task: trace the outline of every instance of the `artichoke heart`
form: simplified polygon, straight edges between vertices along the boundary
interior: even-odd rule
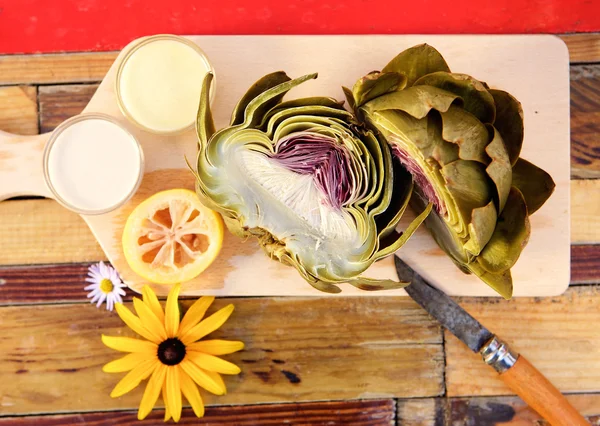
[[[555,185],[549,174],[526,160],[519,158],[523,141],[523,110],[518,100],[505,91],[492,89],[485,83],[465,74],[452,73],[441,54],[431,46],[422,44],[403,51],[379,72],[373,72],[358,80],[351,90],[343,89],[357,116],[366,126],[387,140],[395,157],[414,178],[414,195],[409,202],[418,209],[433,203],[433,212],[425,221],[435,240],[463,272],[475,274],[505,298],[511,298],[513,289],[510,268],[515,264],[528,240],[530,232],[529,216],[542,206],[552,193]]]
[[[213,74],[208,74],[204,80],[197,122],[199,145],[196,186],[199,197],[208,207],[221,213],[229,230],[240,237],[256,237],[269,256],[296,268],[304,279],[319,290],[336,293],[341,291],[336,284],[348,283],[365,290],[399,288],[408,283],[367,278],[361,275],[373,262],[396,251],[412,234],[432,209],[433,204],[425,203],[421,213],[403,233],[396,232],[396,227],[412,195],[413,179],[402,167],[399,159],[395,159],[388,144],[362,125],[334,99],[323,97],[304,98],[282,102],[284,95],[294,87],[317,77],[313,74],[292,80],[283,72],[276,72],[263,77],[252,86],[235,107],[229,127],[215,131],[208,99]]]

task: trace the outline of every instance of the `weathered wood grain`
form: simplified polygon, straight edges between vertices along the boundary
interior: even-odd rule
[[[0,56],[0,85],[73,83],[86,82],[98,82],[102,80],[117,56],[117,52],[88,52],[84,53],[54,54],[20,55],[14,55]]]
[[[350,424],[360,426],[391,426],[395,420],[394,400],[362,400],[362,401],[316,402],[297,404],[273,404],[242,406],[212,407],[207,408],[205,417],[198,419],[193,413],[191,409],[184,409],[179,425],[221,425],[226,426],[285,425],[345,425]],[[137,411],[115,411],[47,416],[37,416],[0,418],[0,426],[43,426],[82,425],[93,426],[108,425],[164,425],[162,410],[155,410],[141,424],[137,419]]]
[[[0,264],[4,265],[17,264],[34,264],[80,262],[104,260],[106,257],[85,223],[81,217],[67,210],[52,200],[15,200],[0,203],[0,256]]]
[[[592,180],[577,180],[571,181],[571,242],[574,244],[595,244],[600,242],[600,179]]]
[[[600,245],[575,245],[571,246],[571,284],[600,284]]]
[[[581,65],[571,67],[571,149],[572,177],[583,178],[600,178],[600,65]]]
[[[213,337],[245,341],[246,350],[227,357],[243,369],[242,375],[225,377],[229,392],[223,397],[204,396],[207,404],[237,404],[323,400],[424,397],[441,395],[443,391],[443,358],[440,327],[410,299],[389,297],[358,297],[354,298],[272,298],[218,299],[211,311],[232,302],[237,308],[229,322]],[[125,409],[137,408],[143,391],[143,387],[121,398],[111,399],[108,394],[122,375],[102,373],[101,365],[118,357],[119,353],[102,346],[100,335],[132,335],[115,314],[88,304],[15,307],[0,308],[0,343],[4,349],[0,353],[0,375],[1,415]]]
[[[567,45],[569,50],[570,60],[571,64],[581,63],[600,62],[600,33],[582,33],[580,34],[570,34],[560,35],[560,37]]]
[[[600,328],[596,326],[600,321],[600,287],[596,286],[571,287],[563,296],[547,298],[521,298],[508,301],[494,299],[458,298],[459,303],[469,312],[491,330],[510,343],[515,350],[522,353],[552,382],[563,392],[591,392],[600,390]],[[472,353],[453,335],[446,333],[446,383],[448,396],[468,396],[503,395],[512,393],[488,366],[484,365],[479,355]]]
[[[38,111],[36,98],[37,94],[36,87],[30,86],[10,86],[6,87],[0,87],[0,130],[6,132],[27,135],[38,134]]]
[[[509,426],[550,426],[539,415],[530,408],[518,397],[480,397],[476,398],[450,398],[449,407],[450,412],[448,426],[492,426],[496,425]],[[581,414],[585,416],[592,426],[600,426],[600,394],[567,394],[567,399]]]
[[[418,399],[401,399],[397,401],[397,426],[447,426],[447,398],[420,398]]]
[[[96,84],[78,84],[74,85],[42,86],[39,89],[39,110],[40,132],[42,133],[50,131],[67,119],[80,113],[89,102],[99,86]]]

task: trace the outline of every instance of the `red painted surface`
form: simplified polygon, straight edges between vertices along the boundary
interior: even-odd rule
[[[600,0],[391,0],[355,0],[341,1],[317,0],[266,0],[254,2],[247,0],[44,0],[0,0],[0,53],[17,53],[119,49],[133,39],[145,35],[159,33],[190,34],[350,34],[371,33],[391,34],[414,33],[555,33],[600,31]]]

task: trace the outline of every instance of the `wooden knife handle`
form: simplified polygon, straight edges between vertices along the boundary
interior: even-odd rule
[[[531,407],[536,411],[553,426],[589,426],[590,424],[576,410],[548,379],[544,376],[524,357],[521,354],[514,365],[506,371],[499,375],[507,385]]]

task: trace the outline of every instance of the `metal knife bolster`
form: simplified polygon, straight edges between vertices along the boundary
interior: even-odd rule
[[[496,336],[493,336],[482,348],[480,352],[485,363],[494,368],[498,373],[502,373],[514,366],[519,357],[519,354],[513,350],[503,341]]]

